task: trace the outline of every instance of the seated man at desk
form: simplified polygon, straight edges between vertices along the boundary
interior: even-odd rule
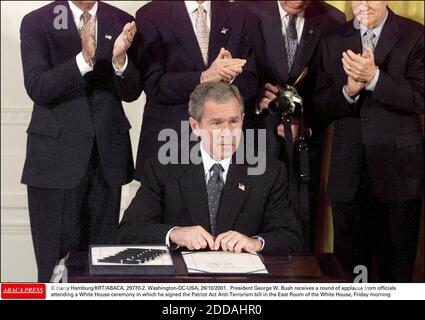
[[[278,252],[284,254],[296,251],[299,243],[299,228],[288,198],[287,173],[284,164],[276,160],[263,158],[265,169],[262,174],[253,175],[245,156],[240,157],[239,153],[247,150],[241,142],[244,111],[243,100],[237,88],[231,84],[219,82],[207,82],[196,87],[190,98],[189,107],[189,122],[193,133],[202,140],[197,146],[200,150],[195,158],[193,150],[188,164],[161,164],[161,157],[149,159],[145,165],[139,190],[126,211],[118,229],[117,242],[123,244],[165,244],[190,250],[210,249],[237,252]]]

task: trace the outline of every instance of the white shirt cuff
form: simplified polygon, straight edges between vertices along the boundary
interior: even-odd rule
[[[353,104],[357,102],[359,98],[359,95],[356,95],[354,98],[354,99],[350,97],[346,91],[346,86],[344,86],[342,90],[343,94],[347,101],[351,104]]]
[[[81,51],[76,57],[76,62],[78,67],[81,74],[81,76],[83,76],[87,73],[93,71],[93,67],[88,64],[85,60]]]
[[[260,106],[258,101],[256,101],[255,104],[255,113],[256,115],[260,115],[262,112],[262,110]]]
[[[177,226],[172,228],[167,232],[165,242],[165,244],[170,247],[171,247],[170,242],[170,234],[174,229],[178,228]],[[173,249],[177,249],[181,246],[176,246],[174,247],[173,248]]]
[[[112,64],[115,71],[115,74],[118,76],[122,76],[122,75],[126,69],[128,65],[128,57],[126,53],[126,55],[125,62],[123,66],[119,69],[115,68],[116,67]]]
[[[380,72],[379,68],[378,68],[376,73],[374,77],[371,82],[370,82],[365,86],[365,90],[370,91],[374,91],[377,83],[379,79]]]
[[[254,239],[256,239],[260,240],[262,244],[260,250],[257,252],[261,252],[263,249],[265,245],[265,241],[262,237],[256,236],[251,237]]]

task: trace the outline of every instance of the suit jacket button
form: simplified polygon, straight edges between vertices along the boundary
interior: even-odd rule
[[[368,117],[366,116],[362,116],[361,119],[362,122],[367,122],[368,121]]]

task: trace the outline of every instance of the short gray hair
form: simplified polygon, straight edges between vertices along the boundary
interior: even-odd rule
[[[244,102],[242,97],[237,87],[233,85],[223,82],[214,82],[210,81],[197,85],[194,90],[190,96],[189,107],[189,113],[195,120],[200,121],[202,114],[204,105],[207,100],[211,100],[215,102],[222,103],[228,102],[234,96],[238,101],[241,109],[241,113],[244,114]]]

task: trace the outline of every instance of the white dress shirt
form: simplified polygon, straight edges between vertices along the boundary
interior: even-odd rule
[[[285,11],[282,7],[279,0],[278,2],[277,0],[280,15],[282,23],[282,34],[285,38],[287,28],[289,21],[289,13]],[[296,27],[298,39],[298,43],[300,43],[304,26],[305,20],[305,11],[303,11],[297,15],[296,23]]]
[[[223,167],[224,171],[221,174],[221,179],[222,177],[224,183],[226,182],[227,172],[228,174],[229,166],[231,161],[231,157],[218,161],[214,160],[204,148],[202,142],[201,143],[200,148],[202,160],[204,168],[205,178],[206,184],[207,184],[210,177],[211,177],[212,173],[210,170],[214,164],[219,164]]]
[[[82,76],[89,72],[93,71],[93,66],[90,66],[85,60],[81,51],[76,57],[76,62]],[[68,1],[70,9],[72,13],[75,24],[78,30],[80,24],[81,16],[84,11],[75,5],[72,1]],[[121,76],[125,70],[128,64],[127,55],[126,56],[125,63],[122,68],[118,69],[112,64],[115,71],[116,75]],[[93,7],[89,11],[90,15],[96,17],[98,8],[98,2],[96,2]],[[98,37],[97,31],[98,29],[98,23],[96,18],[95,26],[94,30],[95,28],[94,34],[96,42]]]

